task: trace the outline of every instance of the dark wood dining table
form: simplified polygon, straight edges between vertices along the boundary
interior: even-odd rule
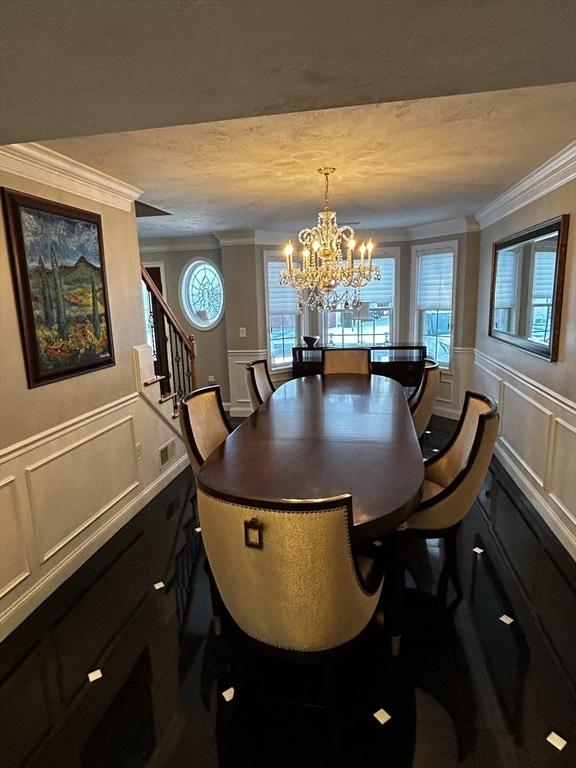
[[[198,477],[198,485],[208,493],[213,491],[235,497],[276,501],[283,499],[318,499],[349,493],[352,497],[354,522],[353,535],[356,542],[370,541],[392,531],[407,518],[419,502],[424,475],[422,456],[403,389],[398,382],[380,375],[333,374],[308,376],[291,380],[283,384],[212,453],[201,468]]]

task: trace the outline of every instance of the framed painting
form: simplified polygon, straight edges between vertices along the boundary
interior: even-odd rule
[[[108,301],[100,215],[6,189],[2,193],[20,326],[29,388],[35,387],[113,365],[115,361]]]

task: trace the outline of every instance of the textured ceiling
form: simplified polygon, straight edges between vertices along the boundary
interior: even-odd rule
[[[0,49],[0,142],[8,143],[169,126],[237,118],[567,82],[575,79],[576,3],[572,0],[4,0],[1,4]]]
[[[145,190],[141,200],[175,215],[168,217],[149,218],[138,221],[141,236],[195,235],[242,228],[294,231],[311,223],[322,206],[323,184],[315,169],[328,164],[338,167],[331,186],[332,201],[341,222],[360,222],[361,227],[391,227],[415,225],[473,214],[569,143],[576,133],[576,84],[560,85],[255,118],[46,142],[46,146]]]

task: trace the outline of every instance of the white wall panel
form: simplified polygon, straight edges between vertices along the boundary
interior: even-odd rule
[[[496,448],[496,455],[530,501],[572,556],[576,558],[576,405],[535,381],[475,349],[474,372],[474,387],[497,400],[500,414],[500,436]]]
[[[9,476],[0,482],[0,598],[7,594],[30,575],[30,570],[22,530],[21,511],[17,498],[15,476]]]
[[[517,459],[523,464],[526,471],[530,472],[538,483],[543,486],[547,469],[550,435],[553,418],[553,413],[540,405],[533,399],[515,387],[505,382],[504,387],[504,396],[501,406],[501,423],[500,430],[502,442],[509,448]]]
[[[157,410],[151,398],[135,393],[0,451],[0,465],[4,481],[0,483],[0,640],[10,632],[123,525],[189,464],[183,444],[177,439],[175,456],[169,464],[160,466],[159,448],[178,434],[176,421]],[[136,445],[140,448],[137,460]]]
[[[37,544],[40,558],[45,562],[139,484],[136,460],[133,416],[128,416],[80,440],[26,468],[26,474]]]
[[[552,445],[549,478],[547,485],[554,499],[564,508],[565,512],[571,516],[572,520],[576,525],[576,428],[562,419],[556,419],[554,426],[554,437]]]

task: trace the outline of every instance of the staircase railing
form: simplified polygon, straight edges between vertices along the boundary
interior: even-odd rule
[[[141,273],[145,291],[145,304],[148,338],[152,346],[154,363],[155,377],[143,383],[146,387],[159,382],[161,395],[160,404],[172,399],[174,419],[178,416],[178,408],[180,400],[196,388],[196,346],[194,336],[186,334],[179,321],[167,303],[145,267],[141,264]]]

